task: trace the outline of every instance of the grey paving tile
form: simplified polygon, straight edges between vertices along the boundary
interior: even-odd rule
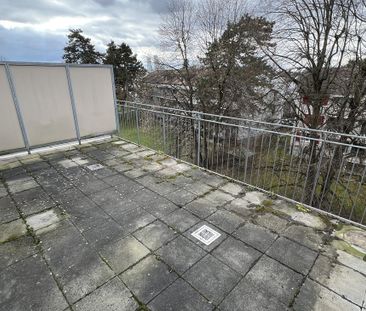
[[[55,206],[56,202],[40,187],[36,187],[16,194],[13,197],[18,206],[25,215],[29,215],[31,214],[40,212],[51,207]]]
[[[170,226],[176,230],[183,232],[185,231],[200,221],[200,219],[191,213],[184,209],[176,209],[176,210],[169,214],[160,218]]]
[[[227,265],[236,271],[244,275],[245,275],[258,259],[262,254],[258,251],[246,245],[242,242],[231,237],[228,237],[225,241],[218,246],[211,254],[222,261]]]
[[[264,255],[247,274],[242,281],[251,283],[255,288],[259,288],[269,296],[274,298],[287,306],[292,300],[300,287],[302,280],[302,274],[297,273],[274,260]]]
[[[15,264],[2,271],[0,274],[0,310],[4,311],[15,310],[63,310],[68,307],[68,305],[52,276],[45,263],[40,256],[30,257]]]
[[[294,305],[294,310],[299,311],[318,311],[325,310],[342,311],[346,310],[353,311],[361,310],[358,306],[353,304],[326,288],[315,282],[310,279],[307,279],[301,288],[300,292],[297,296]]]
[[[221,206],[233,200],[235,198],[229,194],[226,193],[219,190],[215,190],[211,192],[210,192],[203,197],[203,198],[216,204],[219,206]]]
[[[137,297],[140,301],[146,304],[150,301],[173,282],[177,279],[176,273],[169,271],[168,267],[163,263],[159,261],[153,256],[149,256],[141,261],[136,265],[122,274],[121,278],[127,286]]]
[[[244,187],[236,183],[230,182],[227,183],[219,188],[219,189],[228,193],[234,196],[236,196],[244,192]]]
[[[115,311],[119,310],[128,311],[133,311],[137,309],[138,305],[136,301],[133,298],[131,293],[121,281],[118,277],[115,277],[78,302],[72,308],[77,311],[95,311],[106,310]]]
[[[8,195],[8,193],[4,185],[0,183],[0,198],[4,197]]]
[[[240,279],[240,274],[239,274],[209,254],[191,268],[182,277],[203,295],[215,304],[220,303],[223,298],[233,289]]]
[[[0,243],[1,243],[13,240],[18,238],[26,234],[27,230],[25,225],[22,219],[18,219],[10,222],[1,224],[0,227]]]
[[[104,283],[114,275],[113,271],[101,259],[95,251],[91,249],[87,242],[70,222],[64,221],[58,228],[53,231],[48,232],[40,236],[45,257],[53,272],[57,275],[66,296],[70,302],[74,302],[91,292]]]
[[[264,252],[270,247],[277,237],[277,235],[262,227],[255,225],[251,223],[247,223],[238,229],[233,233],[239,239],[262,252]]]
[[[283,311],[290,310],[287,305],[280,302],[277,298],[270,295],[266,290],[267,289],[258,288],[251,282],[244,278],[233,290],[224,300],[219,306],[219,310],[226,311],[240,310],[241,311]]]
[[[39,186],[35,180],[31,177],[26,177],[22,176],[18,178],[17,178],[7,181],[7,184],[10,192],[14,194],[19,192],[34,188]]]
[[[177,206],[168,200],[160,196],[159,197],[150,199],[150,200],[143,203],[141,203],[141,206],[150,213],[157,217],[162,217],[169,214],[174,211],[178,209],[178,206]]]
[[[320,255],[317,259],[310,273],[311,278],[341,296],[360,306],[364,303],[366,288],[366,277],[360,273],[355,271],[352,269],[342,265],[336,264],[327,257]]]
[[[213,188],[210,186],[199,181],[192,182],[191,180],[187,178],[186,183],[183,188],[195,194],[200,196],[212,190]]]
[[[151,250],[155,250],[170,240],[174,239],[176,237],[176,233],[162,222],[158,220],[152,223],[151,223],[145,227],[135,232],[134,231],[134,236]]]
[[[129,236],[119,240],[111,242],[104,246],[100,251],[101,255],[105,258],[112,268],[117,274],[122,272],[143,258],[148,255],[150,251],[141,243],[132,236]]]
[[[105,178],[103,178],[103,181],[112,186],[115,186],[121,184],[126,183],[130,180],[128,178],[120,174],[116,174],[116,175],[109,176]]]
[[[9,196],[5,196],[5,197],[0,198],[0,224],[2,223],[9,222],[13,220],[15,220],[21,216],[19,214],[14,203]]]
[[[321,249],[324,243],[325,236],[322,234],[317,232],[312,228],[294,224],[290,226],[283,232],[283,236],[295,241],[316,251]]]
[[[112,241],[120,239],[124,237],[128,234],[128,231],[123,229],[123,227],[111,219],[109,219],[98,226],[83,232],[83,235],[94,248],[98,249],[102,248],[106,244]]]
[[[24,236],[14,240],[0,244],[0,271],[11,265],[19,261],[32,255],[37,252],[37,251],[33,242],[33,238],[29,236]]]
[[[316,252],[305,247],[284,237],[278,238],[267,251],[266,254],[286,265],[290,267],[296,271],[305,275],[309,272],[318,254]]]
[[[183,206],[192,201],[197,197],[197,195],[187,190],[183,189],[179,189],[176,191],[170,192],[166,194],[164,196],[177,205],[182,207]]]
[[[242,218],[229,211],[223,210],[218,210],[213,214],[206,219],[208,222],[212,223],[224,231],[231,233],[237,229],[245,220]]]
[[[289,223],[288,221],[270,213],[265,213],[267,214],[260,215],[255,219],[256,223],[261,226],[265,227],[277,233],[280,233],[284,231]]]
[[[178,279],[151,302],[148,306],[152,311],[166,311],[170,310],[193,311],[205,311],[212,310],[213,306],[187,283],[183,279]]]
[[[147,225],[152,222],[156,220],[156,217],[151,214],[142,208],[133,208],[125,211],[126,212],[121,212],[119,211],[115,213],[111,213],[112,216],[115,221],[119,223],[122,227],[122,228],[128,232],[132,232]]]
[[[185,206],[184,208],[196,215],[198,217],[203,219],[214,213],[217,209],[217,204],[211,202],[203,198],[198,198]]]
[[[177,272],[180,274],[184,273],[184,272],[204,256],[206,255],[206,252],[192,242],[186,238],[182,236],[178,236],[177,238],[165,245],[156,252],[162,259],[165,262]]]

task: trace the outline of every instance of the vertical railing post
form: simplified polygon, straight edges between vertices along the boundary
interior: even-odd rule
[[[198,114],[195,115],[197,129],[196,133],[197,133],[197,155],[196,161],[198,166],[200,166],[200,154],[201,136],[201,124],[200,115]]]
[[[249,126],[248,130],[247,141],[245,155],[245,159],[244,176],[244,182],[246,182],[247,171],[248,163],[249,150],[250,144],[249,146],[250,139],[250,135],[251,129]]]
[[[162,116],[163,128],[163,139],[164,151],[165,153],[167,149],[166,148],[166,130],[165,119],[165,115],[164,112]]]
[[[135,106],[135,114],[136,122],[137,138],[138,143],[140,146],[140,137],[139,122],[139,110],[137,106]]]
[[[17,97],[14,83],[11,71],[8,63],[5,63],[5,69],[7,78],[11,92],[12,97],[16,112],[18,120],[22,135],[24,144],[29,154],[31,153],[30,150],[30,146],[25,126],[21,111],[21,109],[19,105],[19,102]]]
[[[75,129],[78,142],[79,142],[79,145],[81,145],[81,139],[80,132],[77,115],[75,100],[73,90],[71,78],[70,73],[69,64],[65,64],[66,75],[67,79],[69,93],[71,104],[74,122]]]

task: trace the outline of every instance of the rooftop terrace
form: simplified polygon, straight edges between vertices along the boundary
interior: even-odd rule
[[[366,231],[314,213],[300,205],[296,206],[252,190],[230,180],[210,173],[151,150],[115,138],[57,151],[1,161],[0,173],[0,310],[229,310],[366,310]],[[205,224],[221,235],[208,246],[191,234]]]

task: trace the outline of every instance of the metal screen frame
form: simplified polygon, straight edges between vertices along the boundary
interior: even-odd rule
[[[115,133],[119,130],[119,122],[117,102],[113,68],[113,65],[95,64],[83,64],[61,63],[35,62],[1,61],[0,64],[4,66],[7,79],[11,92],[12,98],[23,140],[24,147],[8,150],[0,150],[0,155],[17,152],[26,151],[30,154],[33,149],[45,147],[76,141],[81,145],[82,139],[87,139],[93,137],[105,135],[111,135]],[[61,67],[65,68],[65,75],[67,82],[73,118],[73,123],[75,130],[75,139],[69,139],[53,141],[45,144],[36,144],[32,145],[29,141],[29,138],[24,120],[20,102],[18,97],[15,83],[11,68],[11,67],[15,66]],[[113,101],[114,107],[116,128],[113,131],[103,132],[93,135],[87,135],[81,136],[80,133],[78,118],[76,108],[77,104],[75,101],[73,87],[70,77],[70,68],[108,68],[110,71]]]

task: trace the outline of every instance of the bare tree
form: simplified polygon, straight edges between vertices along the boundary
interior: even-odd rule
[[[284,81],[293,84],[301,99],[293,102],[293,95],[289,98],[286,94],[282,94],[300,122],[310,129],[316,129],[328,127],[327,121],[335,119],[338,125],[335,129],[340,130],[344,133],[350,133],[357,125],[356,119],[365,112],[365,94],[361,76],[363,75],[361,59],[365,52],[365,3],[361,0],[284,0],[275,3],[270,15],[276,23],[274,35],[276,46],[263,49],[265,53],[281,73]],[[344,148],[340,146],[331,151],[327,150],[329,156],[322,159],[328,163],[320,166],[321,156],[327,147],[326,144],[317,144],[318,135],[310,130],[309,134],[312,139],[305,154],[309,159],[309,166],[306,175],[305,202],[310,205],[319,205],[322,198],[332,191],[331,187],[336,171],[340,167],[344,152]],[[334,89],[340,88],[341,83],[343,91],[342,100],[333,102],[325,106]],[[346,142],[347,138],[343,136],[331,138],[338,139],[342,142]],[[325,118],[331,111],[336,114],[335,118]],[[322,179],[320,191],[316,191],[315,186]],[[324,168],[321,175],[316,174],[317,169]],[[350,113],[346,118],[344,114],[346,110]],[[350,60],[355,60],[347,66]]]

